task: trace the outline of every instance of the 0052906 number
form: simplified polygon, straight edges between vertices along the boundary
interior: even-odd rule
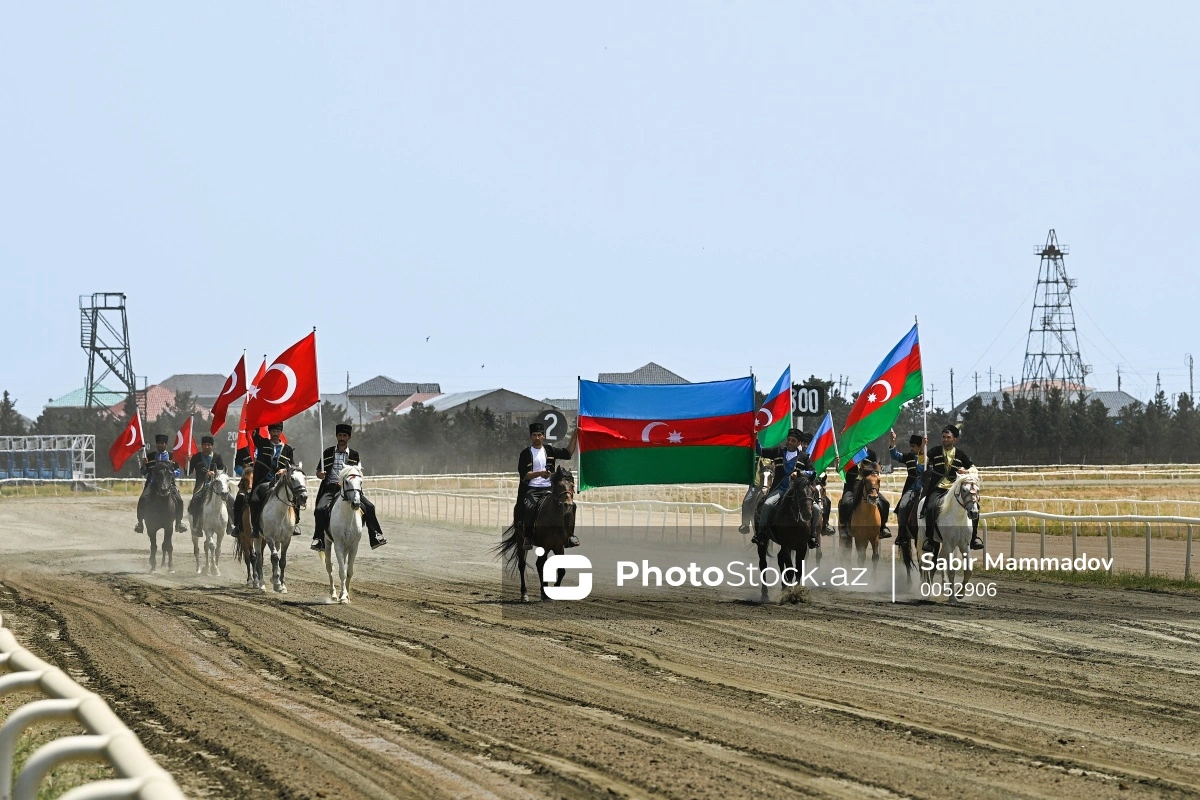
[[[923,597],[949,597],[952,593],[959,597],[994,597],[997,593],[997,585],[993,582],[974,582],[965,584],[959,583],[935,583],[921,583],[921,593]]]

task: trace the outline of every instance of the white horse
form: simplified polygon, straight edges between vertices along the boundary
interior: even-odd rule
[[[263,577],[264,559],[264,549],[269,547],[272,563],[272,586],[276,593],[287,593],[285,577],[287,551],[291,541],[294,527],[298,521],[297,508],[304,508],[307,502],[307,491],[304,474],[301,470],[294,468],[272,481],[260,516],[261,534],[257,539],[255,571],[255,587],[266,591]]]
[[[939,543],[933,570],[922,569],[922,579],[933,584],[937,566],[942,566],[945,582],[949,585],[948,600],[950,604],[957,604],[971,578],[972,573],[970,544],[974,523],[979,519],[980,511],[979,497],[981,482],[979,472],[974,466],[960,473],[948,491],[942,496],[936,525],[938,536],[934,537]],[[917,550],[923,566],[929,557],[924,551],[924,542],[927,536],[927,516],[918,520]],[[963,568],[962,584],[956,587],[953,579],[956,571],[951,560],[953,556]]]
[[[200,490],[205,495],[201,507],[200,514],[193,519],[192,535],[197,574],[220,576],[219,561],[221,547],[229,521],[227,502],[230,496],[230,481],[228,475],[222,470],[216,472],[208,487]],[[205,562],[202,569],[200,562],[200,538],[204,539]]]
[[[359,466],[347,466],[342,469],[339,479],[340,490],[330,510],[329,526],[325,536],[324,557],[329,578],[331,602],[350,603],[348,588],[353,575],[355,559],[364,529],[362,505],[362,490],[363,474]],[[340,592],[334,582],[333,561],[335,551],[338,564]]]

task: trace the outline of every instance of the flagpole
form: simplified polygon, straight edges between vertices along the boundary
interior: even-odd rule
[[[924,371],[922,368],[922,391],[921,395],[922,403],[923,429],[923,451],[925,458],[927,464],[928,462],[928,434],[927,411],[927,405],[925,397],[923,375]],[[914,314],[914,326],[919,328],[918,318]],[[922,363],[924,360],[924,353],[922,349],[921,353]],[[919,338],[919,329],[918,331],[918,340]]]
[[[323,469],[323,455],[324,451],[323,434],[323,407],[319,394],[319,378],[318,380],[318,398],[317,402],[318,412],[319,440],[319,445],[320,449],[317,461],[317,469]],[[314,351],[315,349],[315,338],[316,326],[313,326],[314,342]]]
[[[577,375],[577,393],[576,416],[575,445],[575,453],[578,457],[577,468],[577,482],[581,492],[583,491],[582,470],[582,456],[580,448],[580,398],[581,376]]]

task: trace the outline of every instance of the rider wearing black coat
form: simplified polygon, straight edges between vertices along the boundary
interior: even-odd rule
[[[314,504],[315,531],[311,549],[321,551],[325,549],[324,535],[328,530],[331,511],[339,489],[340,470],[349,466],[361,466],[359,452],[347,446],[352,435],[352,425],[344,423],[335,425],[335,434],[339,444],[325,449],[322,455],[322,465],[316,476],[322,480]],[[386,544],[374,505],[363,493],[360,498],[363,511],[363,519],[368,531],[369,544],[373,550]]]
[[[294,452],[291,446],[275,439],[282,436],[283,423],[272,423],[268,428],[271,438],[263,438],[256,430],[252,435],[256,451],[254,466],[254,484],[249,501],[254,535],[261,533],[261,513],[270,491],[270,485],[280,470],[290,470],[294,463]],[[297,513],[297,521],[292,535],[300,535],[299,513]]]
[[[957,426],[949,425],[942,430],[942,445],[931,448],[928,453],[928,465],[923,476],[923,496],[925,503],[920,515],[927,519],[927,527],[935,527],[943,499],[960,473],[975,466],[966,452],[956,446],[961,432]],[[977,521],[973,527],[970,546],[972,550],[980,550],[984,548],[978,536]],[[932,551],[934,544],[932,536],[926,536],[925,549]]]

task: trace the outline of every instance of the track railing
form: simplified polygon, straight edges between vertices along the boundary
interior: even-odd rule
[[[8,671],[0,676],[0,696],[20,690],[39,690],[47,699],[34,700],[19,707],[0,725],[0,800],[34,800],[45,777],[60,764],[74,760],[100,760],[109,763],[120,778],[95,781],[64,793],[59,800],[96,800],[100,798],[127,798],[141,800],[182,800],[185,796],[169,773],[162,769],[145,750],[140,741],[99,696],[83,688],[61,670],[41,660],[20,645],[9,630],[0,628],[0,667]],[[85,735],[67,736],[44,745],[32,754],[13,780],[13,762],[18,738],[30,725],[60,720],[77,721],[89,732]]]

